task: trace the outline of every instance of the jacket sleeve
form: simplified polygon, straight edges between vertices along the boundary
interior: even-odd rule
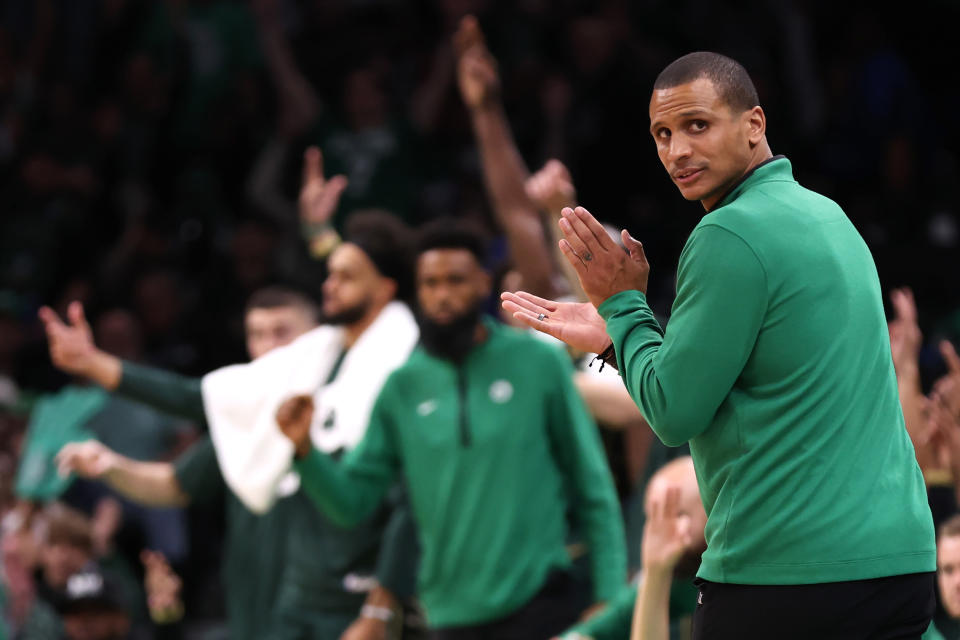
[[[557,457],[557,461],[573,500],[573,514],[589,547],[595,601],[608,601],[626,581],[626,547],[623,520],[614,484],[597,428],[573,382],[573,368],[566,354],[550,349],[553,359],[545,370],[554,372],[549,381],[551,391],[547,406],[551,443]]]
[[[377,577],[380,584],[400,600],[406,600],[415,596],[417,571],[419,564],[420,551],[415,522],[404,486],[397,484],[391,492],[389,503],[392,509],[384,531],[377,562]]]
[[[319,509],[338,525],[348,528],[356,526],[374,511],[393,484],[399,474],[400,464],[388,407],[389,401],[388,380],[374,406],[366,433],[357,447],[347,453],[339,462],[314,448],[303,458],[295,461],[294,466],[301,477],[301,484],[306,493]]]
[[[141,402],[166,413],[196,421],[200,424],[206,424],[200,378],[187,377],[160,369],[123,361],[121,378],[116,391],[120,395]]]
[[[695,229],[682,254],[678,274],[677,293],[666,332],[662,332],[641,291],[625,291],[611,297],[598,308],[614,344],[620,371],[628,390],[657,436],[668,446],[679,446],[704,431],[740,376],[755,344],[766,309],[768,299],[766,273],[752,249],[736,234],[714,224]]]

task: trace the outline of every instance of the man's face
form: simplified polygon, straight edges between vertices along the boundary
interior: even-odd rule
[[[960,618],[960,536],[943,536],[939,541],[937,547],[937,573],[941,599],[948,614],[953,618]]]
[[[729,188],[750,169],[753,148],[763,137],[763,121],[759,107],[738,114],[724,102],[709,79],[701,78],[689,83],[654,91],[649,105],[651,129],[660,160],[686,200],[700,200],[708,211],[724,196]]]
[[[248,311],[245,320],[246,339],[248,352],[251,358],[255,359],[276,348],[288,344],[315,326],[315,321],[307,309],[297,306],[288,306],[271,308],[255,308]]]
[[[393,281],[382,276],[366,253],[356,245],[344,243],[333,252],[328,260],[328,275],[322,286],[323,298],[322,310],[325,321],[334,324],[352,324],[365,316],[374,305],[384,303],[392,297],[391,287]]]
[[[470,313],[489,295],[491,284],[489,277],[472,253],[465,249],[432,249],[420,254],[417,263],[417,287],[418,301],[421,313],[429,320],[440,325],[449,324]]]

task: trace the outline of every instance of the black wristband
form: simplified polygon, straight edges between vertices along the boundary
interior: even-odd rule
[[[592,359],[588,366],[592,366],[593,362],[597,360],[601,362],[599,370],[601,373],[605,365],[611,366],[614,370],[618,370],[618,368],[615,349],[612,341],[604,350]]]

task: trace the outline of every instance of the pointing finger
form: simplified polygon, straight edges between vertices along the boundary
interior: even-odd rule
[[[311,146],[305,152],[304,156],[303,179],[304,184],[315,181],[319,181],[322,185],[324,179],[323,170],[323,161],[322,154],[319,148],[315,146]]]

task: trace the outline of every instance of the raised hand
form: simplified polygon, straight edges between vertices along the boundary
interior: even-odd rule
[[[960,422],[960,358],[952,344],[945,340],[940,343],[940,350],[948,369],[947,374],[942,377],[935,383],[931,396],[931,401],[942,407],[954,420]]]
[[[111,471],[115,466],[118,458],[117,454],[105,445],[94,439],[82,442],[68,443],[57,453],[56,460],[60,475],[65,476],[72,472],[84,478],[97,479],[101,478]]]
[[[693,539],[693,533],[690,528],[691,522],[689,517],[680,513],[681,487],[671,486],[661,496],[651,499],[650,507],[644,527],[642,542],[642,565],[645,570],[672,570],[687,548],[691,546]]]
[[[506,292],[501,294],[502,306],[516,318],[530,327],[559,339],[577,350],[588,353],[601,353],[608,347],[611,341],[606,332],[605,322],[591,303],[557,302],[538,297],[523,291],[514,293]]]
[[[901,288],[892,290],[890,297],[894,312],[894,317],[889,324],[892,357],[897,375],[902,376],[917,373],[919,351],[922,344],[922,334],[919,328],[917,309],[912,291],[908,288]]]
[[[67,311],[68,323],[64,323],[52,308],[45,306],[40,308],[38,315],[43,323],[48,340],[49,353],[54,366],[65,372],[77,375],[87,375],[97,350],[91,329],[85,317],[81,302],[74,301],[69,304]]]
[[[181,618],[184,612],[181,597],[182,581],[172,568],[163,554],[159,552],[144,549],[141,554],[141,561],[145,568],[144,583],[148,607],[151,618],[155,623],[162,624],[173,622]]]
[[[559,225],[564,237],[560,242],[560,248],[565,257],[573,267],[590,302],[598,306],[610,297],[622,291],[635,290],[646,292],[650,268],[641,243],[635,239],[624,229],[620,234],[628,253],[624,253],[623,249],[611,239],[600,223],[583,206],[574,209],[566,208],[562,210]]]
[[[276,413],[276,421],[281,431],[295,445],[295,456],[300,457],[305,457],[311,449],[310,428],[314,411],[313,399],[308,395],[299,395],[287,399],[281,404]]]
[[[562,209],[576,206],[576,193],[571,176],[566,166],[558,160],[551,159],[525,182],[525,190],[527,195],[541,210],[554,215],[559,215]]]
[[[486,46],[482,32],[475,17],[468,15],[463,18],[457,31],[454,36],[454,46],[457,56],[457,78],[462,97],[467,107],[471,109],[477,109],[491,104],[499,95],[500,82],[495,61]]]
[[[337,175],[327,180],[324,175],[322,154],[319,148],[312,146],[305,151],[304,158],[303,175],[298,202],[301,222],[310,226],[321,227],[329,224],[336,210],[342,195],[349,183],[345,175]]]

